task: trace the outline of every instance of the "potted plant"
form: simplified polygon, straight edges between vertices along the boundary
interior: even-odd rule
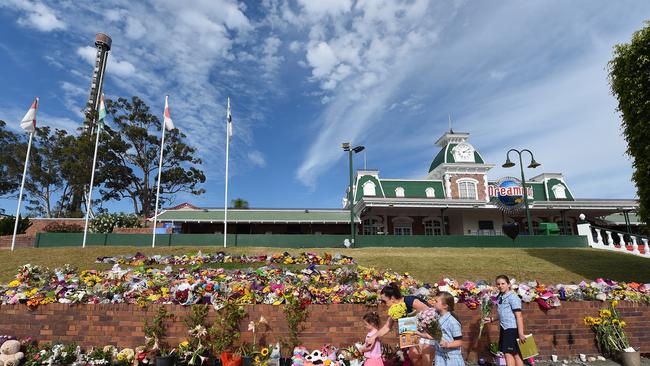
[[[240,322],[246,317],[246,312],[243,307],[228,301],[216,314],[216,318],[212,325],[208,328],[208,347],[212,352],[224,366],[231,366],[225,363],[233,363],[232,350],[233,352],[233,346],[240,336],[240,330],[239,332]]]
[[[281,365],[291,366],[292,362],[291,357],[295,347],[300,346],[300,334],[304,329],[304,324],[309,315],[307,307],[307,302],[303,301],[298,297],[293,296],[291,297],[286,297],[285,302],[283,306],[283,310],[289,331],[289,336],[282,339],[282,345],[285,350],[285,357],[281,359]]]
[[[638,351],[630,346],[628,337],[626,335],[624,329],[627,324],[621,318],[617,308],[618,304],[618,300],[613,300],[608,307],[600,310],[597,317],[585,317],[584,320],[585,325],[590,326],[595,334],[596,342],[600,351],[603,355],[619,359],[624,366],[640,366],[640,355]]]
[[[184,320],[184,322],[188,329],[189,340],[180,343],[178,353],[182,363],[187,365],[194,366],[204,365],[208,366],[208,347],[206,346],[208,333],[206,323],[206,319],[209,308],[205,305],[200,305],[196,304],[191,307],[191,311]]]
[[[255,353],[255,351],[253,345],[247,342],[245,342],[237,349],[237,354],[241,356],[242,360],[242,366],[253,366],[253,357]]]
[[[145,318],[144,331],[146,344],[151,353],[156,355],[155,360],[157,366],[174,366],[174,354],[175,350],[168,347],[164,339],[167,332],[167,327],[165,323],[167,319],[173,318],[173,314],[167,312],[164,307],[159,307],[159,308],[151,323],[149,323]]]
[[[506,361],[505,356],[502,352],[499,351],[499,347],[497,343],[490,343],[489,350],[491,354],[492,354],[494,359],[494,363],[498,366],[504,366],[506,365]]]

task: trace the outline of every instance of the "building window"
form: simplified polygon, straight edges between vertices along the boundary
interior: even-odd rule
[[[429,219],[424,221],[425,235],[442,235],[442,229],[441,222],[438,220]]]
[[[395,189],[395,193],[396,197],[405,197],[405,192],[403,187],[398,187]]]
[[[368,217],[363,220],[363,234],[366,235],[377,235],[381,230],[383,226],[381,219],[378,217]]]
[[[394,235],[412,235],[412,227],[413,219],[406,217],[398,217],[394,219],[393,218]]]
[[[376,186],[373,181],[368,181],[363,184],[363,195],[366,196],[376,196]]]
[[[458,182],[459,199],[471,199],[476,200],[478,199],[477,190],[477,182],[474,180],[462,180]]]
[[[561,184],[557,184],[552,187],[552,189],[553,193],[556,199],[565,199],[567,198],[566,193],[566,188]]]
[[[479,220],[478,223],[478,235],[494,235],[496,234],[494,228],[494,222],[490,220]]]
[[[428,188],[424,190],[424,194],[428,197],[426,198],[435,198],[436,196],[436,190],[431,187],[426,187]]]

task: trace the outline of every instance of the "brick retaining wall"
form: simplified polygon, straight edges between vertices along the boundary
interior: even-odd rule
[[[35,237],[25,234],[16,234],[16,239],[15,248],[30,248],[34,246]],[[0,249],[10,249],[13,235],[4,235],[0,237]]]
[[[113,344],[119,347],[134,347],[143,343],[143,320],[152,318],[156,311],[156,305],[143,310],[135,305],[122,304],[108,305],[81,305],[49,304],[30,311],[25,305],[0,305],[0,334],[11,334],[21,337],[30,336],[39,341],[76,342],[84,346]],[[543,311],[535,304],[524,304],[523,313],[527,333],[534,333],[542,357],[547,358],[553,353],[563,357],[575,356],[580,353],[597,354],[592,331],[582,324],[584,316],[594,316],[604,303],[597,302],[564,302],[560,308]],[[301,338],[307,347],[316,348],[328,343],[333,345],[348,346],[363,339],[365,332],[361,318],[363,314],[372,309],[362,305],[310,305],[310,317]],[[467,360],[475,361],[478,357],[487,356],[488,343],[498,341],[498,328],[496,324],[489,326],[489,330],[477,343],[480,311],[468,309],[461,304],[457,312],[463,327],[464,343],[463,352]],[[650,305],[623,302],[619,308],[623,318],[628,324],[627,331],[634,346],[640,347],[642,352],[650,352]],[[267,342],[274,342],[288,333],[281,306],[268,305],[247,306],[248,317],[241,326],[243,340],[251,340],[253,335],[245,330],[249,320],[257,320],[262,314],[269,320],[271,329],[267,336]],[[176,344],[186,337],[187,331],[182,321],[184,316],[189,312],[189,307],[174,305],[166,305],[176,316],[169,330],[171,344]],[[396,344],[396,336],[383,338],[385,344]],[[386,314],[386,308],[379,308],[380,314]],[[214,315],[214,311],[210,309],[210,320]]]

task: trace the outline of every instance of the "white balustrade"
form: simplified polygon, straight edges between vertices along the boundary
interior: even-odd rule
[[[597,244],[602,245],[600,246],[604,245],[603,239],[601,234],[601,230],[599,229],[595,229],[595,230],[597,234]]]
[[[636,236],[631,236],[632,242],[632,252],[635,254],[640,254],[638,247],[637,239]]]
[[[612,246],[614,245],[613,236],[612,237],[612,232],[608,230],[605,230],[605,233],[607,237],[607,245]]]
[[[647,238],[642,238],[642,240],[644,248],[644,255],[648,257],[650,257],[650,249],[649,245],[648,240]]]

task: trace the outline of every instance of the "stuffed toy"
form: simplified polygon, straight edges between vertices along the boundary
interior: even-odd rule
[[[20,352],[20,342],[16,340],[7,340],[0,347],[0,366],[18,366],[21,360],[24,356],[23,352]]]
[[[271,355],[270,353],[270,358],[268,361],[268,366],[279,366],[280,364],[281,353],[280,352],[280,344],[278,343],[277,342],[275,346],[271,346],[268,348],[272,348]]]
[[[305,364],[305,358],[308,354],[306,347],[302,346],[298,346],[294,348],[292,360],[292,366],[304,366]]]

